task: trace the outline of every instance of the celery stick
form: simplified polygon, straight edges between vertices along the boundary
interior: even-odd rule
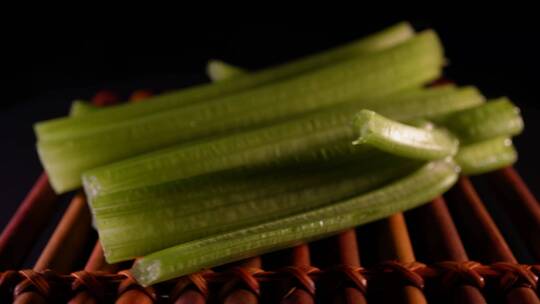
[[[225,81],[213,84],[204,84],[170,93],[158,95],[147,99],[148,102],[131,104],[127,103],[111,107],[93,114],[85,118],[73,119],[60,118],[36,124],[35,131],[38,139],[45,140],[52,137],[65,136],[70,133],[70,129],[90,128],[91,129],[102,128],[119,121],[147,115],[158,112],[201,101],[213,99],[248,89],[308,70],[312,70],[329,64],[351,59],[354,63],[356,58],[396,46],[414,36],[414,31],[408,23],[400,23],[381,32],[341,47],[280,66],[263,70],[259,72],[247,75],[240,75],[232,81]],[[392,66],[391,58],[387,65]]]
[[[474,175],[481,174],[508,166],[514,163],[517,159],[517,153],[512,143],[511,139],[504,137],[495,138],[471,144],[461,147],[459,152],[455,158],[456,161],[462,169],[463,174],[468,175]]]
[[[147,210],[147,202],[151,200],[154,207],[165,206],[180,199],[185,201],[198,200],[207,200],[215,198],[222,199],[226,196],[231,195],[236,199],[240,197],[245,198],[247,192],[254,198],[294,190],[318,183],[333,171],[337,176],[342,173],[338,170],[334,172],[334,168],[346,167],[350,163],[362,162],[376,157],[380,158],[381,153],[373,149],[364,153],[350,157],[335,158],[313,162],[304,162],[290,166],[261,166],[248,170],[239,169],[227,171],[159,184],[120,191],[97,197],[89,201],[94,213],[102,215],[114,214],[126,210]],[[207,207],[197,206],[196,210]],[[209,208],[215,205],[208,205]]]
[[[92,112],[98,109],[98,108],[94,106],[90,103],[86,101],[82,100],[76,100],[74,101],[73,101],[70,108],[69,115],[72,117],[78,117]]]
[[[61,140],[91,134],[101,130],[107,134],[116,129],[125,130],[126,126],[132,128],[125,131],[133,132],[143,127],[148,128],[148,124],[165,120],[171,124],[171,116],[193,129],[193,124],[198,124],[200,118],[214,117],[215,113],[225,115],[252,114],[250,121],[267,120],[332,105],[353,98],[366,98],[384,95],[414,86],[418,86],[439,76],[443,62],[442,50],[436,34],[430,31],[426,31],[402,44],[383,52],[333,65],[296,77],[262,86],[235,94],[217,98],[209,102],[204,102],[143,117],[139,120],[128,121],[102,126],[93,119],[91,126],[83,123],[98,114],[77,118],[65,118],[66,127],[54,132],[40,133],[40,124],[36,127],[40,141]],[[164,122],[153,127],[157,128],[164,125]],[[104,113],[111,110],[105,109],[99,112]],[[48,125],[47,121],[42,125]]]
[[[282,176],[271,184],[272,192],[261,193],[260,189],[247,189],[222,195],[189,198],[190,194],[196,191],[211,191],[212,185],[194,189],[186,195],[173,195],[176,197],[159,198],[157,205],[154,201],[146,201],[146,207],[152,203],[152,210],[133,204],[120,206],[116,205],[113,211],[107,210],[109,206],[102,205],[105,210],[92,206],[103,247],[108,261],[117,262],[146,254],[178,244],[207,236],[225,232],[309,210],[371,190],[418,168],[419,163],[400,158],[380,156],[370,161],[351,161],[316,173],[318,178],[314,179],[310,176],[303,177],[293,174],[299,178],[294,182],[294,187],[285,183],[281,178],[289,179],[289,173],[284,172]],[[234,181],[240,185],[250,185],[251,181],[241,178]],[[134,234],[141,227],[145,228]]]
[[[332,110],[322,111],[305,117],[260,129],[239,133],[229,136],[175,147],[122,161],[86,172],[83,178],[86,192],[90,199],[96,196],[121,190],[156,184],[239,167],[250,167],[265,164],[277,164],[285,162],[301,162],[307,159],[323,159],[357,153],[360,148],[350,145],[356,138],[357,132],[352,126],[351,122],[356,112],[363,108],[352,103]],[[435,114],[439,115],[445,112],[450,112],[483,102],[483,97],[473,89],[466,88],[451,91],[442,95],[437,95],[435,90],[425,94],[412,94],[401,100],[397,98],[387,103],[375,102],[368,108],[395,119],[404,121]],[[60,166],[74,165],[74,162],[65,162],[66,154],[58,154],[56,163]],[[47,163],[52,164],[52,158]],[[448,98],[449,94],[455,98]]]
[[[396,212],[404,211],[424,203],[441,194],[454,184],[458,176],[458,167],[450,160],[430,162],[408,176],[376,190],[324,207],[277,220],[181,244],[146,256],[136,262],[131,271],[139,283],[146,286],[204,269],[241,259],[296,245],[301,242],[311,241],[362,224],[383,218]]]
[[[430,160],[434,160],[454,155],[457,151],[458,147],[458,140],[448,133],[437,129],[432,130],[414,127],[399,123],[386,118],[370,110],[362,110],[355,116],[354,123],[359,133],[358,137],[352,144],[369,144],[383,151],[411,158]]]
[[[472,108],[463,110],[443,117],[437,122],[443,125],[458,136],[461,143],[465,144],[484,140],[501,136],[513,136],[522,132],[523,128],[523,121],[520,115],[519,109],[507,98],[503,97]]]
[[[429,31],[411,40],[410,56],[422,56],[417,58],[425,63],[419,63],[409,58],[400,60],[394,65],[390,66],[388,61],[379,61],[378,64],[389,67],[384,73],[369,73],[364,69],[378,61],[374,58],[354,68],[355,64],[350,62],[345,66],[334,66],[330,77],[324,77],[325,81],[317,87],[314,82],[308,81],[309,85],[305,86],[306,77],[293,79],[289,82],[270,85],[212,102],[183,108],[138,119],[134,122],[118,123],[116,127],[102,132],[96,132],[79,138],[67,140],[41,141],[38,144],[38,151],[43,164],[47,171],[54,189],[59,192],[64,192],[78,187],[77,178],[83,171],[136,155],[203,137],[213,135],[226,134],[239,129],[261,125],[303,113],[335,105],[338,101],[375,99],[380,96],[404,89],[439,74],[441,57],[435,35]],[[290,84],[299,81],[303,83],[300,90],[291,90]],[[356,75],[350,74],[353,70],[363,70],[367,72]],[[419,67],[427,63],[427,68]],[[397,81],[389,81],[390,77]]]
[[[238,75],[241,75],[247,73],[247,71],[241,68],[231,65],[219,60],[212,59],[208,61],[206,68],[206,72],[208,76],[213,82],[217,82],[223,80],[230,79]]]

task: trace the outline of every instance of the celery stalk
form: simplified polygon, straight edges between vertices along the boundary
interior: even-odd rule
[[[481,174],[508,166],[514,163],[517,159],[517,153],[512,143],[511,139],[504,137],[495,138],[471,144],[461,147],[459,152],[455,158],[456,161],[462,169],[464,175],[474,175]]]
[[[435,129],[426,129],[410,126],[393,121],[382,116],[370,110],[362,110],[356,116],[354,120],[354,124],[359,132],[358,138],[352,144],[369,144],[383,151],[411,158],[429,160],[434,160],[454,155],[457,151],[458,147],[458,140],[452,136],[447,132]]]
[[[87,128],[74,126],[64,130],[68,133],[79,133],[78,137],[69,139],[56,134],[57,138],[41,139],[38,143],[38,151],[55,190],[62,193],[80,186],[77,178],[85,170],[147,152],[207,136],[223,134],[236,130],[274,122],[313,110],[317,110],[351,100],[375,99],[381,96],[417,85],[439,75],[442,62],[442,55],[436,35],[432,32],[425,32],[405,43],[376,58],[371,56],[368,60],[356,60],[330,67],[315,73],[262,87],[210,102],[156,114],[130,121],[121,122],[112,127],[99,131],[87,133]],[[396,60],[395,64],[391,64],[389,60]],[[86,114],[82,119],[94,114]],[[84,154],[80,151],[91,152]]]
[[[73,101],[70,108],[69,115],[72,117],[80,117],[81,115],[85,115],[99,109],[97,107],[86,101],[80,100],[76,100],[74,101]]]
[[[36,124],[35,129],[38,139],[43,140],[53,137],[58,137],[58,133],[63,136],[71,129],[83,127],[88,128],[104,128],[119,121],[147,115],[158,112],[172,109],[197,102],[213,99],[259,86],[289,76],[308,70],[318,69],[322,66],[356,58],[381,51],[398,45],[414,36],[414,31],[408,23],[400,23],[396,25],[367,37],[343,46],[290,63],[273,68],[266,69],[249,75],[241,75],[232,81],[225,81],[218,83],[200,85],[170,93],[158,95],[147,99],[148,102],[131,104],[126,103],[104,109],[85,118],[73,119],[60,118]]]
[[[358,133],[351,124],[354,114],[364,107],[352,103],[332,110],[322,111],[305,117],[260,129],[239,133],[233,135],[171,148],[119,162],[86,172],[83,177],[85,189],[89,198],[117,191],[176,180],[239,167],[249,167],[267,164],[274,164],[306,161],[308,159],[321,159],[358,153],[358,148],[351,145]],[[377,111],[381,114],[401,121],[450,112],[483,102],[483,98],[476,90],[466,88],[439,95],[434,91],[416,95],[412,93],[403,99],[396,98],[387,103],[375,102],[366,108]],[[69,163],[65,163],[66,154],[59,153],[56,162],[60,166],[74,165],[73,160]],[[448,95],[455,96],[450,99]]]
[[[489,139],[501,136],[513,136],[522,132],[523,128],[523,122],[519,110],[508,98],[502,97],[488,102],[484,104],[450,114],[445,116],[441,119],[437,120],[439,124],[443,125],[459,137],[461,143],[465,144]]]
[[[376,158],[353,160],[321,170],[310,170],[312,175],[298,174],[290,169],[279,170],[280,174],[271,180],[265,178],[265,174],[247,177],[241,176],[228,181],[221,180],[215,184],[225,183],[240,191],[214,191],[214,184],[207,184],[180,192],[162,192],[155,200],[144,197],[135,197],[136,201],[102,199],[92,203],[92,210],[108,262],[117,262],[146,254],[188,241],[280,218],[326,205],[376,188],[417,168],[419,164],[410,160],[381,155]],[[268,188],[248,188],[254,184],[268,184]],[[202,192],[211,192],[212,195],[197,195]],[[148,209],[150,203],[152,208]]]
[[[213,59],[208,61],[206,68],[206,72],[209,78],[214,82],[222,81],[223,80],[230,79],[238,75],[241,75],[247,73],[247,71],[243,69],[226,63],[220,60]]]
[[[250,121],[269,121],[268,119],[281,117],[336,104],[354,98],[370,98],[387,94],[411,87],[418,86],[439,76],[443,62],[442,50],[436,34],[427,30],[406,42],[386,51],[318,69],[316,71],[235,94],[212,99],[211,102],[204,102],[168,111],[164,111],[143,117],[139,120],[128,121],[102,126],[92,117],[112,110],[105,109],[97,113],[77,118],[64,118],[65,127],[54,132],[40,132],[41,127],[55,123],[51,122],[38,123],[36,130],[40,141],[53,141],[88,135],[100,131],[108,134],[112,131],[123,130],[129,127],[128,131],[151,127],[150,123],[175,117],[189,127],[199,123],[199,118],[214,117],[215,113],[232,114],[252,114]],[[84,122],[91,119],[90,125]],[[158,123],[155,128],[164,125]]]
[[[450,160],[430,162],[408,176],[376,190],[320,208],[277,220],[181,244],[146,256],[136,262],[131,271],[138,282],[145,286],[204,269],[241,259],[296,245],[301,242],[312,241],[364,223],[370,222],[417,206],[428,201],[441,194],[454,184],[458,176],[458,167]]]

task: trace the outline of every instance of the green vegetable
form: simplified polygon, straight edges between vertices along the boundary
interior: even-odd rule
[[[210,60],[207,64],[206,71],[208,76],[211,80],[215,82],[232,78],[238,75],[241,75],[248,72],[243,69],[229,64],[228,64],[220,60]]]
[[[36,124],[35,131],[39,140],[45,140],[68,137],[85,129],[92,130],[105,128],[120,121],[148,115],[152,113],[169,110],[197,102],[214,99],[272,82],[278,79],[297,74],[304,71],[318,69],[322,66],[348,60],[355,62],[356,58],[377,52],[386,49],[391,48],[404,42],[414,35],[414,31],[408,23],[400,23],[383,31],[335,49],[308,57],[294,62],[247,75],[240,75],[232,81],[225,81],[213,84],[204,84],[173,92],[150,97],[145,103],[127,103],[110,107],[84,118],[72,119],[60,118]],[[392,66],[394,60],[389,58],[388,67]],[[312,83],[307,86],[318,87],[317,83]],[[388,56],[394,56],[393,50]]]
[[[223,116],[234,114],[260,114],[249,119],[255,122],[281,117],[333,105],[354,98],[370,98],[387,94],[414,86],[418,86],[439,76],[443,62],[442,51],[437,37],[432,31],[426,31],[409,41],[383,52],[333,65],[293,78],[263,86],[232,95],[220,97],[206,102],[162,112],[130,121],[121,122],[103,127],[92,118],[112,110],[108,109],[84,117],[63,119],[65,126],[54,132],[40,132],[41,126],[48,126],[48,122],[35,126],[40,141],[52,141],[78,137],[95,133],[103,133],[118,132],[124,130],[132,132],[138,128],[149,127],[160,129],[165,124],[148,125],[157,121],[166,121],[174,126],[178,126],[173,122],[179,121],[193,129],[195,123],[200,127],[200,121],[195,119],[215,118],[216,112]],[[91,119],[91,125],[85,122]],[[53,120],[50,124],[56,124]]]
[[[136,262],[131,271],[138,282],[145,286],[218,265],[284,248],[330,235],[351,227],[383,218],[396,212],[404,211],[426,202],[441,194],[454,184],[458,176],[458,167],[450,160],[442,160],[429,163],[408,176],[383,187],[362,195],[338,202],[331,205],[277,220],[181,244],[146,256]]]
[[[78,117],[92,112],[98,109],[97,107],[86,101],[80,100],[76,100],[72,102],[69,114],[72,117]]]
[[[358,139],[353,144],[369,144],[383,151],[411,158],[430,160],[434,160],[454,155],[457,151],[458,147],[458,140],[446,132],[435,129],[423,129],[399,123],[391,120],[369,110],[362,110],[355,117],[354,123],[359,131]]]
[[[354,159],[324,168],[314,169],[299,173],[293,168],[267,170],[265,174],[232,176],[228,180],[222,179],[212,183],[205,183],[198,187],[187,188],[179,181],[171,191],[171,185],[153,187],[158,189],[146,188],[143,195],[135,197],[133,191],[127,191],[129,198],[121,197],[126,191],[102,197],[92,203],[92,209],[106,257],[109,262],[117,262],[146,254],[188,241],[276,219],[306,211],[374,189],[417,168],[419,164],[405,159],[377,154],[377,158]],[[214,190],[215,185],[225,183]],[[271,180],[266,174],[273,175]]]
[[[329,67],[313,73],[283,82],[268,85],[259,88],[209,102],[164,112],[133,120],[119,123],[110,128],[85,134],[89,128],[73,126],[64,130],[64,135],[54,133],[57,138],[41,139],[38,143],[38,151],[56,192],[64,192],[80,186],[78,178],[83,171],[136,155],[203,137],[223,134],[236,130],[269,123],[309,111],[324,108],[351,100],[369,100],[420,84],[439,75],[442,62],[442,55],[437,37],[433,32],[425,32],[407,42],[391,50],[369,57],[369,60],[360,59]],[[61,137],[71,133],[80,136],[72,139]],[[94,115],[89,113],[79,119]]]
[[[455,156],[456,161],[462,169],[464,175],[474,175],[484,173],[511,165],[517,160],[517,153],[514,147],[513,147],[511,139],[504,137],[499,137],[487,140],[477,143],[471,144],[461,147],[459,153]]]
[[[485,140],[501,136],[513,136],[522,132],[523,128],[523,121],[520,115],[519,109],[507,98],[503,97],[475,107],[456,112],[445,116],[438,122],[460,137],[460,143],[465,144]]]
[[[83,177],[84,186],[89,199],[112,192],[171,181],[234,168],[301,162],[311,159],[318,160],[357,153],[360,148],[352,146],[351,142],[357,139],[358,132],[351,123],[355,113],[364,107],[352,103],[332,109],[315,113],[308,116],[263,128],[244,132],[225,137],[175,147],[122,161],[86,172]],[[370,105],[365,107],[386,116],[402,121],[456,111],[483,102],[483,97],[473,88],[458,89],[443,88],[406,94],[402,99],[396,97],[384,102],[375,101]],[[74,165],[73,161],[69,163],[63,162],[68,156],[59,154],[57,162],[60,166]]]

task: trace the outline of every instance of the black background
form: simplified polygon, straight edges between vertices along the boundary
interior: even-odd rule
[[[417,29],[432,27],[437,30],[443,40],[450,63],[445,73],[460,84],[475,84],[489,97],[508,96],[522,108],[526,123],[526,132],[515,140],[521,156],[517,166],[535,191],[540,185],[537,156],[539,152],[536,133],[539,129],[540,110],[537,101],[540,48],[537,43],[540,32],[540,26],[523,22],[518,15],[511,18],[496,16],[466,19],[455,16],[448,18],[406,18],[389,16],[376,21],[359,18],[347,23],[330,26],[325,22],[290,25],[280,24],[243,24],[232,26],[225,23],[201,29],[196,25],[150,31],[122,31],[105,34],[72,33],[63,35],[35,29],[12,38],[3,45],[8,54],[2,58],[4,70],[0,71],[8,80],[4,82],[3,96],[0,100],[0,156],[0,186],[2,197],[0,228],[3,227],[41,171],[34,147],[34,139],[31,126],[33,122],[66,114],[71,101],[76,98],[90,98],[98,89],[112,89],[127,97],[133,89],[148,88],[158,90],[177,88],[208,80],[204,74],[204,66],[208,58],[217,58],[251,69],[261,68],[346,42],[402,20],[410,20]]]

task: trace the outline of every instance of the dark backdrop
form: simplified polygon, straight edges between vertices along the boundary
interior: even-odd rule
[[[184,25],[156,31],[129,31],[104,34],[60,34],[42,31],[38,28],[5,42],[3,48],[10,53],[2,58],[4,68],[0,73],[7,77],[0,101],[0,141],[2,145],[0,167],[0,186],[2,197],[0,224],[2,228],[41,171],[34,147],[34,139],[31,127],[33,122],[65,114],[73,98],[88,98],[99,89],[113,89],[126,96],[130,91],[140,88],[163,89],[176,88],[207,80],[204,74],[204,65],[208,58],[219,58],[244,67],[255,69],[278,63],[349,41],[405,18],[389,17],[377,21],[363,19],[329,27],[327,21],[320,25],[308,24],[289,26],[282,24],[252,24],[211,26],[205,29]],[[540,185],[540,175],[537,171],[539,150],[535,133],[539,130],[540,110],[536,100],[540,47],[535,43],[540,33],[539,27],[521,22],[520,18],[488,17],[466,20],[455,15],[451,18],[409,18],[418,29],[433,27],[438,31],[444,43],[450,64],[446,71],[447,76],[461,84],[475,84],[489,97],[508,95],[522,107],[526,123],[526,132],[516,140],[520,155],[519,168],[536,191]]]

